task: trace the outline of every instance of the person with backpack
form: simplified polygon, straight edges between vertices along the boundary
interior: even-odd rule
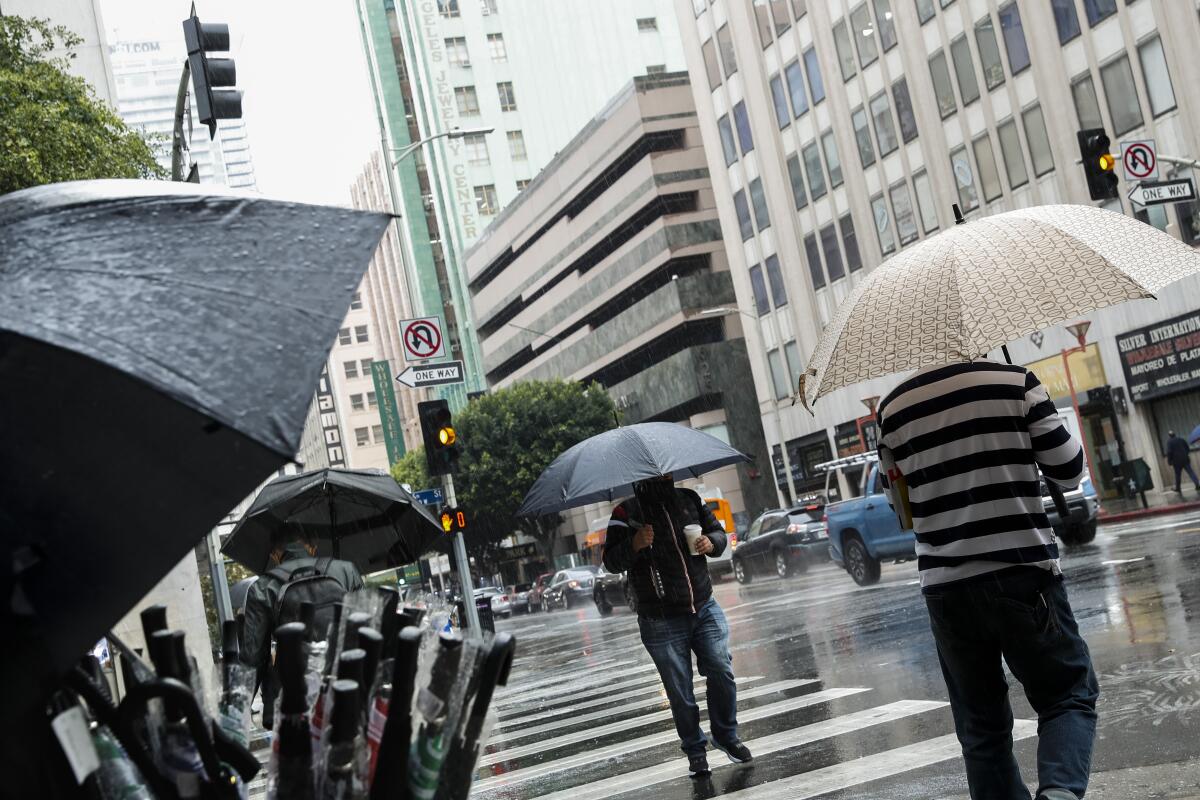
[[[277,565],[261,576],[248,590],[245,606],[243,635],[241,643],[241,660],[256,669],[263,688],[263,728],[273,729],[274,686],[271,648],[273,631],[282,624],[301,620],[301,604],[308,602],[314,605],[314,624],[308,633],[311,640],[323,639],[334,617],[334,606],[342,602],[345,594],[363,587],[363,580],[357,567],[349,561],[316,556],[316,544],[311,535],[295,523],[285,523],[273,532],[271,539],[271,562]]]

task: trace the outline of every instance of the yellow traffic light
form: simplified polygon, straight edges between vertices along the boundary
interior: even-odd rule
[[[438,437],[439,441],[442,446],[452,446],[456,441],[456,433],[453,427],[445,426],[438,431]]]
[[[452,532],[454,525],[454,519],[451,513],[447,512],[442,512],[440,519],[442,528],[445,533],[449,533]]]
[[[1110,172],[1114,169],[1116,161],[1114,156],[1109,153],[1104,153],[1099,158],[1099,163],[1100,169],[1106,172]]]

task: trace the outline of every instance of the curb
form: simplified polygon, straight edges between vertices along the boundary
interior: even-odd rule
[[[1104,523],[1132,520],[1148,517],[1172,514],[1195,510],[1200,510],[1200,501],[1191,502],[1116,513],[1106,513],[1102,512],[1099,516],[1099,520]]]

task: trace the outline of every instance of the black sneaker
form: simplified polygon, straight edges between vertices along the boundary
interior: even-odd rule
[[[702,753],[688,756],[689,764],[689,776],[695,778],[704,777],[710,775],[711,771],[708,765],[707,759],[705,753]]]
[[[752,761],[753,756],[745,745],[739,742],[729,745],[724,745],[715,741],[712,744],[727,755],[731,762],[736,763],[746,763]]]

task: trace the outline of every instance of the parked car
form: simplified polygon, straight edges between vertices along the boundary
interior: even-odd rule
[[[529,613],[531,610],[529,604],[529,595],[533,587],[533,583],[522,583],[513,585],[509,587],[509,592],[511,607],[513,613]]]
[[[510,597],[504,588],[500,587],[482,587],[474,591],[474,599],[489,598],[492,612],[495,617],[508,618],[512,613]]]
[[[582,601],[586,602],[592,598],[594,582],[600,568],[591,564],[562,570],[554,574],[549,586],[543,593],[541,599],[541,609],[547,612],[556,608],[569,609]]]
[[[1090,543],[1094,539],[1097,532],[1100,501],[1089,475],[1085,476],[1078,488],[1063,493],[1069,512],[1069,517],[1065,522],[1061,519],[1043,480],[1043,504],[1056,536],[1067,546]]]
[[[531,613],[534,611],[543,609],[542,600],[544,592],[548,588],[555,573],[545,573],[538,577],[526,598],[526,612]]]
[[[732,557],[733,573],[739,583],[750,583],[755,575],[775,574],[782,578],[805,572],[810,564],[825,558],[828,551],[828,535],[823,513],[824,503],[809,502],[786,509],[775,509],[762,513],[746,531]]]
[[[626,606],[635,613],[637,609],[635,592],[629,584],[626,572],[612,573],[601,567],[594,580],[592,598],[601,616],[609,616],[616,606]]]

